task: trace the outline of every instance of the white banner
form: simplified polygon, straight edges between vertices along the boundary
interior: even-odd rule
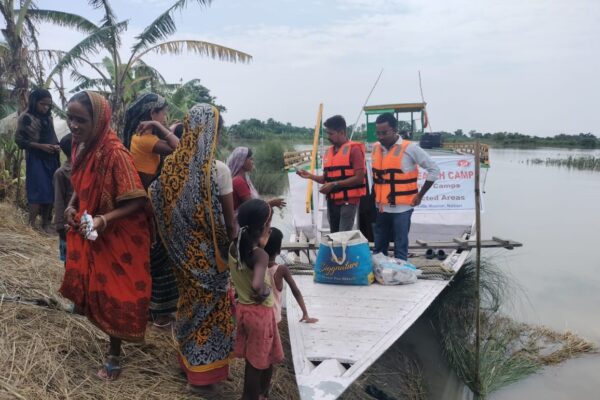
[[[475,196],[474,192],[475,170],[474,157],[471,155],[452,155],[450,156],[436,156],[432,157],[440,169],[440,176],[426,194],[423,199],[421,205],[416,208],[414,212],[440,211],[475,210]],[[427,175],[426,171],[420,168],[418,184],[420,189]]]

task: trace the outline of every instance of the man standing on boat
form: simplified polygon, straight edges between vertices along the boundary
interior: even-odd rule
[[[323,161],[323,175],[314,175],[304,170],[298,170],[297,174],[303,178],[312,180],[323,185],[320,189],[321,193],[327,195],[327,203],[328,217],[331,233],[342,231],[348,231],[353,229],[356,214],[361,197],[366,194],[365,161],[365,148],[364,144],[350,141],[347,136],[345,119],[339,115],[335,115],[326,120],[324,124],[328,139],[332,145],[328,148]]]
[[[398,122],[392,113],[385,113],[378,116],[376,120],[376,131],[378,142],[374,145],[372,155],[372,168],[377,214],[375,226],[375,244],[374,253],[381,253],[387,254],[390,240],[394,242],[394,258],[406,260],[408,255],[409,233],[414,207],[420,204],[424,195],[438,178],[440,173],[439,167],[424,150],[417,145],[401,137],[397,130]],[[420,192],[417,185],[418,175],[418,166],[426,170],[427,175]]]

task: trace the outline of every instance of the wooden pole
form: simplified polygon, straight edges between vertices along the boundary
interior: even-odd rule
[[[313,145],[311,156],[310,174],[314,174],[315,169],[318,151],[318,144],[321,128],[321,123],[323,108],[322,102],[319,106],[314,132]],[[312,191],[313,185],[313,180],[308,180],[307,190],[306,197],[306,212],[310,214],[311,208]]]
[[[475,300],[476,304],[475,327],[475,378],[476,398],[480,398],[481,388],[480,365],[480,333],[480,276],[481,254],[481,218],[480,211],[481,207],[480,188],[480,143],[478,139],[475,142],[475,155],[474,159],[475,165],[475,218],[476,240],[476,287]]]

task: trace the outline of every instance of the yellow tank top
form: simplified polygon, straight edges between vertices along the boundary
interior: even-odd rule
[[[271,292],[264,302],[258,303],[251,298],[254,291],[252,287],[252,277],[253,271],[247,267],[244,263],[241,264],[241,268],[238,268],[238,263],[236,259],[229,250],[228,262],[230,271],[231,279],[237,294],[239,303],[248,305],[255,304],[260,304],[267,307],[273,307],[274,303],[274,299],[270,276],[268,270],[266,271],[264,279],[265,285],[271,288]]]
[[[130,150],[136,170],[143,173],[151,175],[156,174],[160,163],[160,156],[152,151],[157,142],[160,140],[156,135],[144,133],[146,134],[133,134],[131,141]]]

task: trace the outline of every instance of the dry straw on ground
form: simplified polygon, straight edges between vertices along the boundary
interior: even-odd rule
[[[0,202],[0,297],[5,296],[0,306],[0,399],[199,399],[238,399],[241,393],[243,377],[243,361],[233,360],[231,374],[234,380],[225,382],[213,393],[204,397],[190,393],[175,359],[175,345],[170,332],[149,328],[145,342],[141,344],[124,344],[123,373],[119,381],[103,382],[95,376],[108,345],[107,336],[83,317],[67,313],[68,303],[57,294],[64,268],[58,258],[57,238],[40,234],[26,226],[26,218],[11,205]],[[377,390],[397,396],[403,392],[402,398],[423,399],[424,395],[418,364],[408,359],[395,345],[342,396],[347,399],[370,399],[365,389]],[[298,393],[294,377],[286,325],[281,328],[287,362],[275,369],[271,399],[298,399]],[[42,299],[57,306],[56,309],[8,301],[18,295],[25,299]]]

